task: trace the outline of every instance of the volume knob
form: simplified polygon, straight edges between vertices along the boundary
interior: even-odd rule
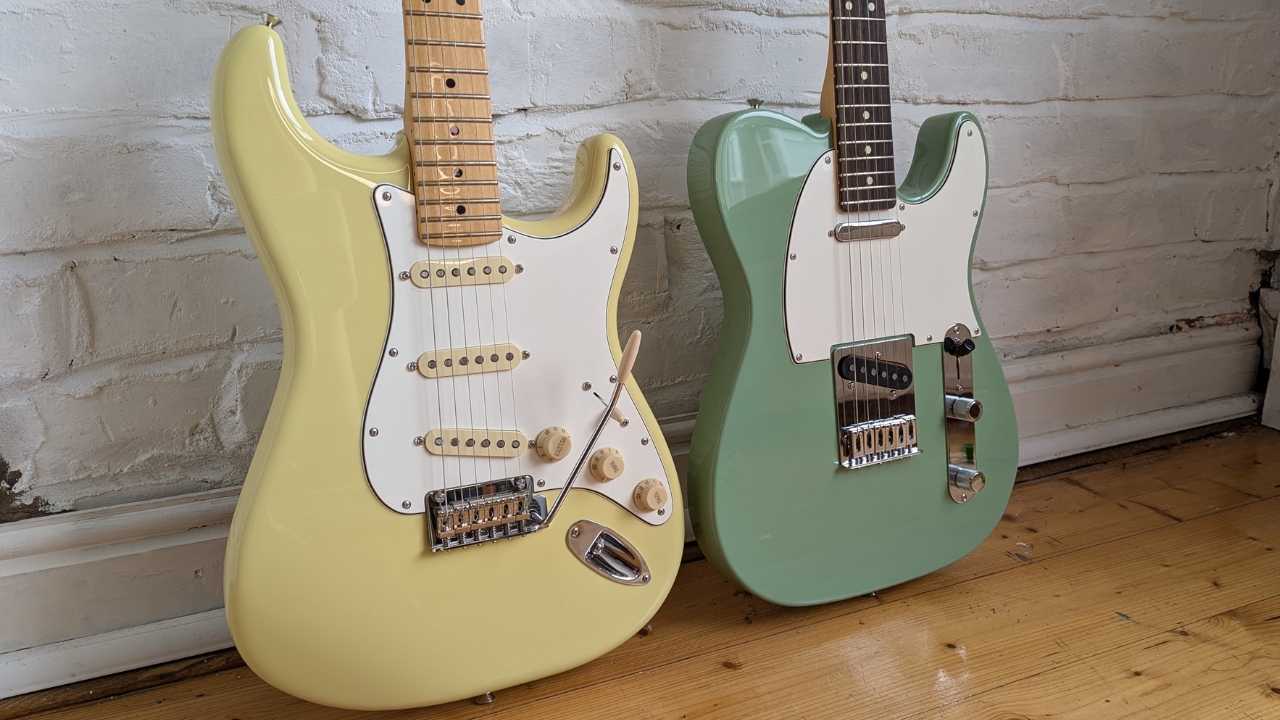
[[[589,467],[591,473],[598,481],[607,482],[616,479],[625,471],[625,463],[620,451],[611,447],[605,447],[596,451],[590,458]]]
[[[644,480],[637,485],[633,493],[633,500],[640,509],[647,512],[655,511],[665,506],[669,496],[666,488],[658,479],[650,478]]]
[[[540,432],[536,439],[535,450],[541,459],[550,463],[558,462],[568,455],[572,447],[572,441],[568,431],[561,427],[551,426]]]

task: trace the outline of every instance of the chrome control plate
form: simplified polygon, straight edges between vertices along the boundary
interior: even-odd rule
[[[835,388],[838,458],[843,467],[853,469],[909,457],[920,452],[916,432],[915,393],[912,351],[913,345],[910,336],[837,346],[831,354]]]
[[[945,428],[947,449],[948,477],[947,485],[950,496],[956,503],[965,503],[985,486],[985,478],[977,468],[976,441],[976,422],[981,418],[981,404],[974,400],[972,353],[975,347],[969,327],[956,323],[947,332],[944,338],[942,355],[944,392],[947,415]]]

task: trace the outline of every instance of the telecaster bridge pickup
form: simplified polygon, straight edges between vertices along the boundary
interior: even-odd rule
[[[519,476],[464,487],[433,491],[426,496],[430,548],[434,552],[524,535],[538,530],[546,511],[545,500],[532,494],[533,480],[531,476]]]
[[[424,447],[430,454],[446,456],[505,458],[517,457],[526,451],[528,444],[526,436],[519,431],[480,429],[446,428],[437,428],[429,432],[424,438]]]
[[[428,289],[507,283],[517,273],[516,264],[506,257],[496,256],[458,260],[436,260],[420,261],[414,264],[409,272],[409,280],[419,288]]]
[[[417,371],[426,378],[434,378],[510,370],[519,365],[522,359],[522,351],[510,343],[425,352],[417,360]]]
[[[839,463],[843,468],[854,469],[909,457],[919,454],[913,369],[913,345],[909,336],[838,346],[833,349],[832,358],[836,405],[836,433]]]

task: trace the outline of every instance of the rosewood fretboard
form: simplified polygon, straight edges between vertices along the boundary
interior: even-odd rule
[[[481,5],[480,0],[403,0],[407,67],[406,79],[405,134],[411,148],[413,189],[418,203],[418,232],[422,242],[438,246],[464,246],[495,242],[503,235]]]
[[[831,0],[831,33],[834,80],[834,127],[839,168],[839,203],[844,212],[865,212],[891,209],[896,202],[896,179],[894,170],[885,13],[882,0]]]

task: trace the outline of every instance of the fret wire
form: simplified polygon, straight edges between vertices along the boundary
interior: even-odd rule
[[[425,66],[414,66],[409,68],[407,72],[419,73],[428,72],[432,72],[444,74],[471,74],[488,75],[487,69],[459,68],[452,68]]]
[[[444,160],[438,160],[436,161],[416,161],[415,165],[422,166],[446,166],[450,167],[457,166],[496,166],[496,161],[479,161],[457,160],[452,161]]]
[[[483,49],[486,47],[484,42],[470,42],[441,40],[419,39],[414,38],[406,41],[406,44],[416,46],[434,46],[454,48],[476,48]]]
[[[481,237],[496,236],[500,237],[504,231],[498,230],[493,231],[480,231],[458,232],[433,232],[429,237]]]
[[[500,198],[457,198],[459,204],[473,203],[474,204],[490,204],[500,202]],[[433,199],[431,200],[420,200],[419,204],[429,204],[434,205],[439,203],[441,199]],[[460,215],[456,218],[460,220],[477,219],[479,216],[474,217],[469,215]],[[451,198],[443,198],[444,201],[451,201]]]
[[[412,144],[420,146],[429,145],[463,145],[470,146],[495,145],[495,140],[465,139],[450,138],[432,139],[419,138],[414,140]]]
[[[491,100],[490,96],[486,94],[439,93],[423,92],[412,92],[408,94],[413,99],[428,98],[439,98],[469,100]]]
[[[438,17],[457,18],[482,19],[483,15],[468,13],[452,13],[436,11],[414,10],[405,10],[406,15],[417,17]]]
[[[459,179],[450,178],[439,180],[425,180],[417,181],[416,185],[425,187],[438,186],[470,186],[493,185],[499,184],[497,180],[481,180]]]
[[[418,123],[433,123],[437,122],[450,123],[458,122],[469,123],[492,124],[493,118],[475,117],[454,117],[432,116],[413,116],[413,122]]]

